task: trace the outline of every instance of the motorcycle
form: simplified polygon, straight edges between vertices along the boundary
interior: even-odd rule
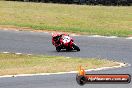
[[[66,51],[77,50],[75,51],[80,51],[80,49],[74,42],[74,40],[68,35],[65,34],[61,35],[61,36],[59,40],[60,44],[58,45],[52,44],[55,45],[57,53],[58,52],[60,52],[62,48],[63,49],[66,49]]]

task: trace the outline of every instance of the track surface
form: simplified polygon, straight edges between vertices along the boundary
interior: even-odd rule
[[[43,33],[39,33],[19,31],[10,31],[0,30],[0,52],[13,52],[36,54],[56,55],[62,56],[75,57],[89,57],[106,58],[110,60],[113,60],[127,63],[132,64],[132,40],[130,40],[123,38],[97,38],[85,36],[80,36],[72,37],[76,39],[75,40],[76,44],[80,47],[81,51],[79,52],[67,52],[63,51],[58,53],[58,52],[55,51],[55,47],[51,44],[51,37],[49,34]],[[58,75],[38,76],[24,77],[4,78],[0,78],[0,88],[80,88],[80,87],[76,82],[75,79],[76,74],[60,74],[62,75]],[[90,84],[82,86],[81,87],[81,88],[128,88],[132,88],[132,83],[128,84]],[[124,73],[131,74],[132,76],[132,66],[128,66],[130,67],[126,67],[117,69],[106,70],[94,72],[88,72],[91,73],[114,73],[112,74],[120,73]]]

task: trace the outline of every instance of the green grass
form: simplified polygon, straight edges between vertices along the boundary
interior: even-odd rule
[[[102,59],[88,58],[83,59],[79,58],[69,58],[57,56],[51,56],[35,55],[22,55],[8,54],[4,54],[0,53],[0,75],[11,75],[22,74],[39,73],[45,73],[58,72],[73,71],[77,71],[79,66],[81,65],[86,69],[93,68],[97,68],[105,66],[112,66],[119,65],[119,64],[115,62]],[[87,68],[86,66],[87,64]]]
[[[74,5],[54,4],[37,3],[25,2],[14,2],[0,1],[0,25],[11,25],[19,27],[27,27],[32,28],[36,30],[40,30],[59,31],[70,32],[84,34],[90,34],[88,35],[95,34],[103,35],[127,36],[132,36],[132,6],[124,7],[126,6],[120,7],[122,6],[98,6],[78,5]]]

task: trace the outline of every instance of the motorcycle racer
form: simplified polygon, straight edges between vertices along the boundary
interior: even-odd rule
[[[58,45],[59,47],[61,43],[60,42],[60,38],[64,35],[68,35],[66,34],[54,33],[52,33],[52,44],[56,46],[57,47]]]
[[[66,49],[66,51],[68,51],[75,50],[80,51],[79,47],[75,44],[73,39],[67,34],[63,34],[62,32],[62,34],[58,33],[52,33],[52,43],[56,48],[57,53],[58,52],[62,49]]]

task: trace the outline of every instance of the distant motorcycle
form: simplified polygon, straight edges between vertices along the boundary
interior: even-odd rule
[[[66,49],[66,51],[68,51],[75,50],[80,51],[80,49],[74,42],[74,41],[69,35],[65,34],[52,34],[52,44],[56,47],[56,51],[59,52],[62,50],[60,49]]]

